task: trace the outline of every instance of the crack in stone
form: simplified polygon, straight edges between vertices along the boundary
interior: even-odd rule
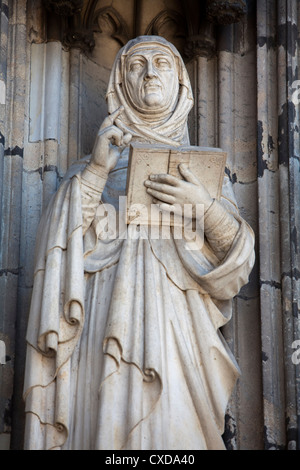
[[[54,165],[45,165],[44,167],[40,167],[36,169],[31,170],[24,168],[24,172],[28,174],[40,173],[39,174],[42,180],[43,178],[43,174],[46,172],[51,172],[51,171],[55,172],[59,180],[59,181],[63,178],[59,173],[58,167]]]
[[[281,289],[282,287],[281,282],[280,282],[273,280],[260,280],[259,283],[260,287],[264,285],[268,285],[277,289]]]

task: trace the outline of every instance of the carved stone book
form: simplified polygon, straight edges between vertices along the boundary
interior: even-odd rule
[[[216,148],[191,146],[175,148],[155,145],[134,143],[130,145],[126,192],[127,198],[127,223],[147,223],[152,209],[151,220],[158,218],[154,214],[155,208],[153,204],[152,196],[147,193],[144,183],[149,178],[150,174],[158,174],[167,173],[177,177],[183,179],[178,168],[179,163],[186,163],[195,176],[203,183],[213,198],[219,199],[221,195],[223,181],[227,154],[220,149]]]

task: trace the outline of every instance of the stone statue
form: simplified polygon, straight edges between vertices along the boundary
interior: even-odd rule
[[[175,204],[204,204],[205,243],[198,249],[189,250],[186,239],[155,239],[145,236],[145,227],[125,226],[126,235],[106,238],[103,223],[103,205],[112,204],[118,212],[119,197],[125,194],[129,142],[175,146],[189,145],[187,118],[194,101],[188,75],[177,49],[163,38],[154,36],[141,36],[131,41],[118,52],[112,71],[107,93],[108,115],[98,133],[92,154],[71,167],[42,217],[37,238],[34,285],[27,335],[28,345],[24,392],[27,413],[25,443],[25,449],[164,449],[225,449],[222,438],[225,409],[239,373],[238,367],[219,330],[231,317],[231,300],[247,281],[254,262],[254,238],[252,230],[239,215],[229,180],[225,175],[221,201],[213,200],[207,190],[184,164],[180,169],[183,180],[163,174],[153,175],[145,184],[145,189],[165,211]]]

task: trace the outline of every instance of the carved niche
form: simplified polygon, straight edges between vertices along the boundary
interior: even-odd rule
[[[167,9],[160,12],[156,17],[152,19],[146,30],[144,34],[147,35],[155,35],[163,37],[169,41],[174,44],[181,53],[183,52],[188,32],[187,31],[187,25],[185,17],[178,12],[170,9]]]
[[[130,38],[130,36],[127,25],[124,19],[118,11],[111,6],[108,7],[100,8],[94,11],[89,20],[90,27],[92,30],[95,43],[95,47],[90,51],[90,55],[96,63],[98,63],[110,69],[118,50],[128,42]]]
[[[105,7],[107,8],[102,8],[96,11],[93,17],[93,32],[106,33],[110,35],[114,39],[119,42],[121,46],[125,45],[129,39],[129,35],[128,30],[126,24],[120,14],[112,7]]]
[[[247,12],[246,0],[208,0],[204,1],[194,0],[186,0],[181,3],[182,12],[175,8],[164,9],[151,19],[145,30],[139,34],[163,36],[177,47],[181,54],[188,60],[197,56],[212,57],[216,52],[216,31],[219,25],[226,25],[239,22]],[[88,54],[92,53],[95,47],[105,47],[109,37],[115,40],[119,47],[125,45],[134,34],[118,10],[111,5],[107,6],[98,0],[43,0],[45,6],[50,13],[61,19],[62,30],[60,39],[66,47],[78,47]],[[137,11],[141,11],[141,6],[145,0],[136,0],[134,4]],[[97,45],[95,39],[96,33],[101,35],[102,46]],[[138,14],[134,21],[138,23],[140,19]],[[135,31],[140,30],[136,24]]]

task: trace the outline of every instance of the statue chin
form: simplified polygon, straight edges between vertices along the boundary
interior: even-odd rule
[[[150,113],[151,115],[156,114],[154,115],[159,115],[165,112],[166,108],[170,108],[170,102],[169,104],[160,93],[152,92],[154,93],[149,93],[138,100],[134,99],[131,100],[133,107],[140,113],[145,114]]]
[[[146,105],[151,108],[153,109],[158,108],[159,110],[163,104],[161,95],[157,93],[150,93],[146,95],[144,100]]]

